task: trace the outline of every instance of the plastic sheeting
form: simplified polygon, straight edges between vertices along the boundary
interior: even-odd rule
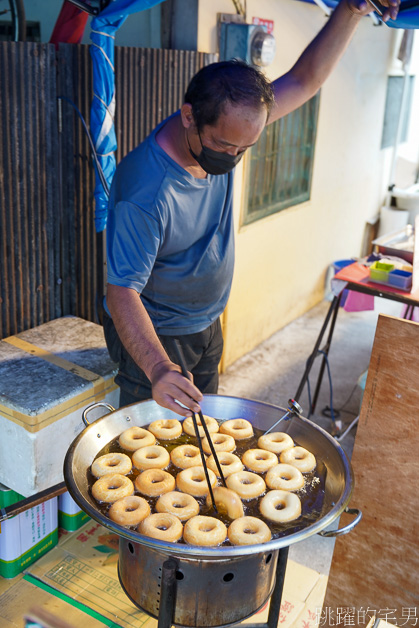
[[[93,98],[90,115],[90,130],[99,162],[105,181],[100,177],[96,167],[95,206],[95,223],[96,233],[105,230],[107,220],[108,200],[108,193],[116,166],[115,153],[117,145],[114,125],[115,103],[114,59],[114,42],[116,32],[130,14],[145,10],[162,2],[164,0],[114,0],[91,21],[91,44],[90,49],[93,65]]]

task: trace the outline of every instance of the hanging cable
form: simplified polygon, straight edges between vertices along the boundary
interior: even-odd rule
[[[99,177],[104,190],[106,196],[109,198],[110,193],[108,184],[104,173],[100,163],[98,159],[97,152],[94,145],[93,141],[83,116],[78,108],[75,103],[68,98],[64,96],[58,96],[58,100],[63,100],[67,102],[74,108],[78,115],[82,123],[83,127],[88,139],[92,152],[93,158],[96,168]]]

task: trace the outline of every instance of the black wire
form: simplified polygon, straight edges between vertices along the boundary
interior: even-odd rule
[[[58,96],[58,100],[64,100],[70,104],[75,109],[81,120],[83,127],[88,138],[89,143],[92,151],[94,160],[98,175],[104,189],[105,195],[109,198],[110,193],[108,184],[104,173],[98,158],[96,150],[91,136],[84,119],[83,116],[78,108],[75,103],[68,98],[64,96]]]

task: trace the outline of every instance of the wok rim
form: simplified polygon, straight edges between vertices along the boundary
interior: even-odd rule
[[[96,430],[101,421],[108,419],[113,414],[144,403],[150,403],[149,399],[117,409],[92,422],[74,439],[66,453],[63,469],[65,483],[68,491],[78,506],[94,520],[113,532],[136,544],[144,545],[161,553],[181,558],[202,559],[228,559],[252,554],[273,552],[304,540],[322,531],[340,516],[348,505],[354,490],[354,476],[351,464],[339,442],[325,430],[308,419],[301,416],[299,420],[313,427],[321,433],[338,452],[343,466],[344,485],[341,497],[328,512],[312,524],[298,531],[261,544],[235,546],[231,545],[227,546],[207,547],[173,543],[168,543],[142,535],[112,521],[89,503],[78,488],[74,479],[73,468],[72,464],[77,446],[90,430]],[[277,410],[287,411],[276,405],[246,398],[226,395],[210,395],[204,395],[204,398],[219,397]]]

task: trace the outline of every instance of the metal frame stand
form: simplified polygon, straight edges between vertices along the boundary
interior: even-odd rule
[[[310,409],[310,414],[314,413],[321,385],[327,358],[330,348],[334,330],[342,296],[342,293],[334,297],[328,311],[313,350],[307,362],[304,374],[303,375],[294,398],[298,402],[306,384],[314,361],[319,354],[319,348],[330,321],[331,319],[330,327],[326,343],[323,349],[322,348],[323,357],[317,381],[315,392]]]
[[[171,628],[176,604],[176,576],[177,562],[172,558],[164,562],[162,568],[161,588],[158,621],[158,628]],[[279,550],[275,584],[270,600],[268,620],[266,623],[246,624],[246,628],[277,628],[279,619],[288,556],[289,548],[286,547]],[[237,628],[243,624],[237,623]]]

